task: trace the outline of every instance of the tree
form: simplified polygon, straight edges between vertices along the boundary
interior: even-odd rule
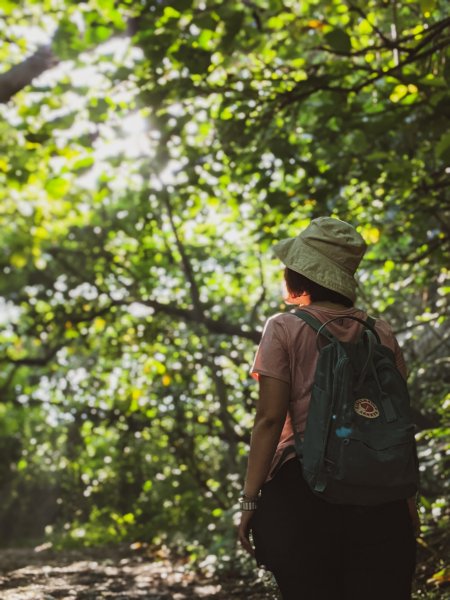
[[[440,458],[445,447],[446,376],[449,215],[447,205],[450,138],[448,133],[449,21],[438,2],[294,2],[286,0],[207,2],[180,0],[141,3],[58,0],[44,18],[42,2],[19,8],[2,1],[4,38],[2,85],[41,44],[51,44],[52,68],[0,92],[2,123],[0,171],[3,256],[1,287],[5,313],[2,337],[2,454],[6,459],[3,488],[9,499],[2,512],[5,531],[13,501],[20,499],[21,515],[27,514],[32,490],[52,499],[35,523],[37,534],[47,525],[59,533],[67,522],[67,538],[92,543],[134,537],[153,539],[194,539],[220,554],[230,553],[229,522],[240,487],[256,390],[247,373],[266,316],[281,308],[279,267],[270,257],[270,244],[284,236],[293,235],[313,217],[329,213],[353,222],[371,246],[361,271],[361,305],[395,323],[411,366],[411,385],[421,440],[432,449],[424,475],[426,503],[448,520],[448,503],[444,501],[446,470]],[[440,528],[431,519],[428,531],[430,543],[440,543]]]
[[[46,47],[42,47],[37,49],[35,53],[20,63],[14,66],[8,71],[0,75],[0,102],[5,103],[9,101],[15,94],[31,83],[37,77],[46,70],[54,65],[54,58],[50,49]]]

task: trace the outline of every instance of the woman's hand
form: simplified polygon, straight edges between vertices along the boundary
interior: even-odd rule
[[[250,523],[255,511],[242,511],[240,523],[238,527],[238,538],[243,547],[250,555],[254,556],[254,550],[249,538],[250,530]]]

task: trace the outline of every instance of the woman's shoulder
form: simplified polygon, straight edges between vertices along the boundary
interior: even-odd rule
[[[266,319],[264,326],[264,331],[266,332],[269,330],[276,330],[285,329],[285,324],[286,320],[285,318],[287,313],[277,312]]]
[[[274,314],[267,319],[264,329],[265,332],[272,332],[279,337],[282,337],[288,340],[294,339],[299,335],[303,335],[304,330],[308,330],[309,328],[305,321],[300,318],[296,315],[294,310],[290,311],[280,312]]]
[[[287,327],[292,326],[292,323],[297,323],[301,324],[303,321],[297,316],[293,310],[292,311],[280,312],[276,313],[268,318],[266,322],[266,326],[269,323],[275,326]]]
[[[295,317],[295,315],[292,311],[288,311],[282,312],[280,311],[270,316],[267,320],[270,321],[283,322],[290,319],[290,318]]]
[[[375,321],[375,328],[381,337],[382,338],[388,338],[386,339],[396,338],[392,327],[389,322],[383,319],[377,317],[373,317]]]

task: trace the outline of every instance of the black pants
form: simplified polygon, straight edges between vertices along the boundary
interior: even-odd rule
[[[360,507],[336,505],[325,502],[312,493],[303,479],[299,462],[294,459],[287,462],[270,482],[264,485],[258,508],[252,521],[252,528],[257,561],[273,572],[284,600],[409,600],[411,596],[411,586],[415,565],[416,544],[406,501],[399,501],[376,507]]]

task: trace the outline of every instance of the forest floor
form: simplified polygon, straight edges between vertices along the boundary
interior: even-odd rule
[[[45,547],[36,549],[0,549],[0,600],[101,600],[105,599],[126,600],[184,600],[201,599],[228,600],[232,599],[265,600],[277,598],[261,581],[226,577],[198,573],[189,568],[185,561],[175,561],[162,551],[158,554],[143,552],[132,552],[122,549],[65,550],[60,552]]]
[[[121,547],[58,551],[47,545],[35,548],[0,548],[0,600],[191,600],[195,599],[232,600],[275,600],[279,598],[268,573],[261,579],[254,574],[244,578],[240,575],[210,572],[206,569],[196,571],[187,560],[173,557],[165,548],[151,549],[145,546],[132,547],[128,545]],[[421,572],[427,566],[424,560],[420,560],[414,598],[418,600],[450,600],[450,571],[445,576],[444,586],[438,588],[426,584],[426,574]]]

